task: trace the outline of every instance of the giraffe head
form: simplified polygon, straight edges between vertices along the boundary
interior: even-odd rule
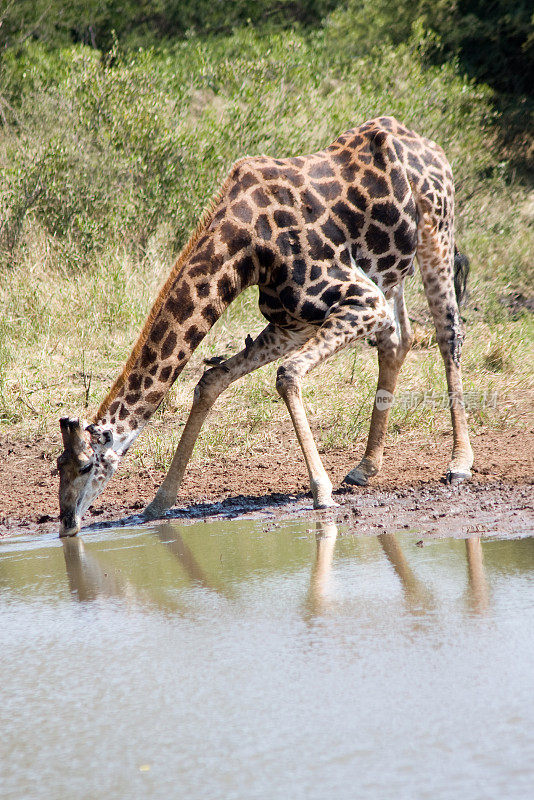
[[[97,425],[87,425],[78,419],[63,418],[59,421],[65,450],[59,457],[57,462],[60,478],[59,494],[60,514],[60,536],[75,536],[80,529],[81,518],[116,470],[119,460],[118,454],[112,449],[113,435],[111,431]]]

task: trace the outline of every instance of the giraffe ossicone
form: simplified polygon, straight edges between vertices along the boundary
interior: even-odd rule
[[[441,147],[389,117],[380,117],[346,132],[324,150],[310,155],[277,159],[264,156],[245,158],[235,164],[178,258],[158,296],[128,360],[90,425],[67,417],[60,422],[65,449],[59,459],[60,535],[76,535],[82,516],[116,470],[119,461],[139,435],[196,348],[230,303],[248,286],[258,285],[260,309],[269,324],[254,340],[248,335],[242,352],[207,369],[196,388],[192,408],[167,476],[143,515],[146,520],[163,515],[173,505],[198,434],[215,400],[232,382],[263,365],[283,357],[275,384],[288,408],[307,465],[315,508],[332,505],[332,486],[315,445],[302,402],[301,381],[312,368],[350,342],[373,335],[378,345],[379,375],[366,450],[359,464],[347,474],[346,483],[363,484],[380,470],[389,415],[399,371],[413,340],[402,289],[417,257],[447,376],[453,432],[453,451],[447,474],[451,482],[469,477],[473,459],[462,396],[460,357],[463,333],[457,304],[465,288],[468,261],[454,249],[454,187],[451,169]]]

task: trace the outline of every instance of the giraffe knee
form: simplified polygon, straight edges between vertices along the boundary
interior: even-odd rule
[[[378,306],[375,327],[375,331],[378,336],[383,339],[392,338],[397,341],[399,337],[398,323],[393,310],[384,298],[383,302]]]
[[[228,383],[224,380],[225,374],[225,367],[217,365],[205,371],[195,388],[194,393],[193,404],[197,407],[211,407],[221,393],[226,387]]]
[[[297,394],[300,389],[300,383],[296,372],[287,365],[282,365],[277,369],[276,388],[281,397],[284,398],[291,394]]]

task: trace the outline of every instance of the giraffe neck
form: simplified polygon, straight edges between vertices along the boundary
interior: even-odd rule
[[[142,332],[121,374],[112,387],[97,413],[93,422],[113,432],[113,449],[120,455],[125,453],[153,414],[203,338],[238,294],[258,280],[257,269],[246,240],[235,231],[232,241],[224,234],[224,202],[220,202],[206,224],[202,224],[179,258],[153,306]]]

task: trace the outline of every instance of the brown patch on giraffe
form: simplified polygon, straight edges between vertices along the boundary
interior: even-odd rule
[[[300,173],[292,170],[286,169],[285,174],[285,178],[290,182],[293,187],[298,188],[302,186],[305,182],[304,176]]]
[[[195,349],[203,338],[206,332],[200,331],[197,327],[193,325],[185,332],[184,337],[185,341],[189,344],[192,349]]]
[[[274,212],[274,221],[276,225],[280,228],[286,228],[293,227],[297,225],[297,220],[293,213],[283,210],[278,210]]]
[[[174,331],[171,331],[163,343],[161,348],[160,355],[161,359],[164,360],[170,357],[174,351],[176,347],[177,343],[177,337]]]
[[[169,325],[168,321],[163,318],[156,321],[150,332],[150,340],[155,343],[159,343],[168,329]]]
[[[373,253],[378,255],[387,252],[390,248],[390,238],[388,233],[373,223],[372,222],[369,226],[365,235],[365,239],[367,246]]]
[[[315,193],[310,188],[306,188],[300,195],[301,205],[301,209],[305,223],[315,223],[325,212],[325,208],[323,203]]]
[[[350,204],[354,206],[363,212],[367,210],[368,206],[368,200],[359,189],[360,188],[353,186],[349,186],[347,193],[347,198]]]
[[[256,255],[258,259],[260,266],[266,269],[270,268],[275,262],[275,254],[270,248],[257,245],[255,249]]]
[[[251,197],[256,206],[260,208],[266,208],[272,204],[274,199],[262,188],[258,188],[253,191]]]
[[[378,271],[382,272],[387,270],[391,268],[396,262],[398,258],[394,255],[387,255],[389,256],[384,256],[378,259],[377,266]]]
[[[255,274],[255,265],[251,255],[247,255],[240,258],[235,261],[234,267],[241,289],[246,288],[254,282]]]
[[[344,225],[350,238],[355,239],[359,237],[365,221],[365,217],[360,211],[356,211],[343,201],[339,201],[331,208],[334,213]]]
[[[268,218],[266,214],[260,214],[256,222],[255,229],[256,233],[259,237],[265,241],[270,241],[272,234],[272,228]]]
[[[156,352],[149,347],[147,343],[142,347],[140,363],[142,368],[144,368],[149,365],[155,361],[157,356]]]
[[[337,224],[334,221],[330,215],[325,222],[321,225],[321,229],[327,239],[335,245],[339,245],[345,242],[346,238],[345,234]]]
[[[142,383],[143,377],[140,373],[132,373],[128,379],[128,386],[131,391],[136,391],[140,389]],[[114,414],[114,408],[115,404],[114,402],[110,408],[110,412]]]
[[[216,309],[213,305],[209,305],[202,309],[202,316],[206,321],[211,328],[219,318],[219,315]]]
[[[148,404],[153,404],[157,403],[161,400],[162,394],[161,396],[161,391],[153,391],[148,393],[145,397],[145,402]]]
[[[253,216],[252,210],[248,203],[244,201],[240,201],[242,202],[237,203],[230,208],[234,216],[241,222],[246,223],[251,223]]]
[[[367,191],[370,198],[374,199],[388,196],[390,192],[390,187],[388,181],[384,176],[380,175],[369,169],[366,169],[361,180],[361,184]]]
[[[291,207],[295,205],[295,196],[293,192],[289,187],[281,186],[272,186],[271,191],[277,203],[277,204],[291,206]],[[288,176],[284,175],[284,179]]]
[[[203,281],[196,285],[195,288],[196,293],[199,298],[204,298],[208,296],[210,292],[210,285],[208,281]]]
[[[230,174],[229,179],[234,183],[229,193],[230,200],[235,199],[241,193],[249,189],[253,186],[258,183],[257,177],[250,172],[244,172],[242,171],[248,159],[243,159],[235,165]]]
[[[302,250],[300,240],[299,232],[295,230],[285,230],[287,231],[282,231],[276,240],[276,244],[282,256],[288,256],[300,254]]]
[[[178,324],[182,324],[190,318],[194,311],[195,306],[188,286],[183,286],[179,292],[175,292],[168,298],[163,308],[170,313]]]
[[[323,183],[311,181],[311,185],[315,192],[321,195],[327,201],[332,201],[336,199],[340,196],[342,187],[340,183],[336,180]]]
[[[308,241],[310,257],[315,261],[330,261],[334,258],[335,253],[331,246],[320,238],[315,230],[307,230],[307,241]]]

